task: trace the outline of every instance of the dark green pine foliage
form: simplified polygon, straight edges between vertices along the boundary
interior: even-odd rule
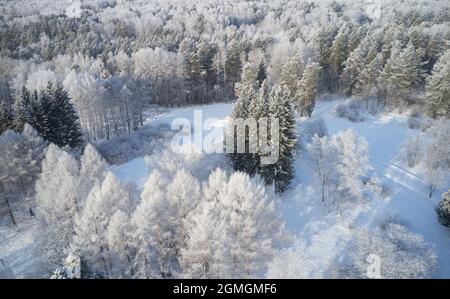
[[[232,162],[234,170],[238,171],[242,171],[247,173],[251,175],[255,174],[257,166],[252,153],[249,153],[249,149],[248,147],[249,143],[248,136],[249,134],[247,126],[245,129],[245,137],[237,134],[237,130],[234,131],[234,136],[235,140],[234,147],[234,153],[229,153],[228,155]],[[233,110],[231,114],[231,118],[235,120],[240,119],[245,120],[252,116],[250,112],[252,101],[254,103],[255,91],[252,85],[248,84],[239,84],[236,86],[236,90],[237,98]],[[245,153],[237,153],[237,142],[241,138],[245,138]]]
[[[268,169],[264,170],[266,182],[270,183],[272,179],[276,192],[281,193],[285,191],[289,187],[290,183],[294,177],[294,154],[296,146],[295,121],[295,118],[291,102],[289,90],[284,87],[278,85],[273,87],[270,96],[270,104],[269,111],[271,118],[278,118],[279,122],[279,156],[278,160],[275,164],[264,166]]]
[[[31,119],[31,115],[30,111],[31,111],[32,98],[30,93],[24,86],[22,89],[22,96],[18,104],[17,105],[16,111],[15,126],[18,130],[18,131],[22,131],[23,128],[26,122],[27,123],[32,124]]]
[[[62,147],[67,146],[74,148],[80,147],[83,143],[83,135],[80,124],[78,115],[73,105],[70,100],[68,93],[60,83],[56,87],[48,89],[47,91],[50,97],[51,108],[50,109],[50,129],[51,135],[54,139],[54,143]]]
[[[1,134],[5,131],[14,128],[13,116],[12,115],[10,110],[2,104],[0,104],[0,134]]]
[[[53,86],[50,82],[45,91],[40,92],[34,91],[32,96],[24,87],[21,101],[18,110],[17,122],[21,124],[28,123],[45,139],[61,147],[68,146],[72,148],[79,148],[84,142],[78,115],[73,105],[70,101],[67,91],[64,90],[61,84]]]
[[[265,80],[267,76],[266,73],[266,68],[263,60],[261,60],[259,65],[258,67],[257,80],[260,87],[262,87],[261,86]]]

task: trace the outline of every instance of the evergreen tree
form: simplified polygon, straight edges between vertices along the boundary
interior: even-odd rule
[[[298,86],[298,81],[302,78],[303,67],[298,56],[292,56],[286,63],[283,67],[278,83],[283,86],[287,87],[289,91],[291,96],[293,96],[296,94]]]
[[[32,124],[31,113],[31,107],[31,102],[32,98],[30,92],[26,89],[25,85],[22,89],[22,96],[17,106],[16,110],[17,110],[15,122],[15,126],[19,129],[23,127],[25,123]]]
[[[232,40],[228,46],[224,66],[224,78],[229,98],[234,98],[234,85],[238,82],[241,77],[242,66],[241,57],[241,47],[239,42]]]
[[[332,45],[330,49],[329,64],[331,78],[329,85],[330,90],[335,90],[337,87],[339,77],[343,69],[343,65],[347,58],[348,29],[346,26],[340,27],[340,29],[334,40]]]
[[[381,58],[381,54],[377,54],[362,70],[359,74],[356,80],[354,91],[355,95],[371,98],[376,98],[380,91],[378,84],[378,79],[382,73],[383,69]]]
[[[0,134],[1,134],[5,131],[13,128],[14,126],[14,120],[12,115],[9,109],[8,109],[2,104],[0,104]]]
[[[397,107],[405,103],[409,98],[410,93],[414,90],[412,89],[419,84],[423,77],[423,73],[421,59],[421,51],[417,51],[410,43],[406,48],[401,49],[401,44],[398,42],[392,46],[390,58],[387,61],[380,78],[379,82],[383,88],[389,107],[392,108]]]
[[[301,80],[298,85],[297,92],[294,99],[296,107],[301,116],[311,116],[313,109],[315,105],[315,99],[317,95],[317,88],[320,70],[320,66],[316,63],[311,63],[313,64],[308,65],[305,70]]]
[[[50,82],[47,89],[39,94],[36,90],[31,97],[26,89],[23,90],[22,97],[19,107],[18,121],[20,125],[26,122],[30,123],[39,133],[45,139],[61,147],[68,146],[72,148],[79,148],[83,143],[83,136],[80,125],[78,115],[67,93],[59,83],[55,88]]]
[[[450,50],[447,50],[439,59],[435,65],[433,69],[432,75],[428,78],[426,88],[426,111],[428,115],[434,118],[443,117],[450,118]]]
[[[236,93],[237,97],[231,116],[232,120],[235,121],[235,128],[232,133],[234,134],[234,152],[228,154],[228,155],[232,162],[235,170],[243,171],[249,173],[254,174],[256,170],[255,162],[253,159],[253,154],[249,152],[249,129],[247,126],[242,130],[236,125],[238,121],[245,121],[253,116],[251,114],[252,105],[255,101],[256,93],[253,81],[242,78],[245,83],[240,83],[236,85]],[[244,152],[239,153],[238,144],[244,140]]]
[[[249,85],[256,89],[258,86],[258,69],[256,65],[250,62],[246,62],[243,67],[242,72],[241,84],[244,85]]]
[[[450,227],[450,190],[448,191],[442,195],[442,199],[438,206],[436,210],[438,217],[439,222],[443,225]]]
[[[352,52],[344,63],[344,67],[341,75],[340,76],[340,87],[343,93],[347,96],[352,95],[356,80],[357,77],[365,66],[366,62],[367,50],[363,45],[360,45]]]
[[[258,67],[257,81],[259,86],[260,87],[266,79],[267,77],[266,71],[266,67],[264,62],[261,58],[261,60]]]
[[[62,85],[58,84],[55,88],[49,87],[47,92],[51,99],[50,121],[51,125],[51,132],[48,136],[54,136],[55,140],[49,140],[60,146],[68,146],[72,148],[79,148],[83,143],[83,133],[82,133],[78,115],[70,99],[66,90],[64,90]]]
[[[279,156],[276,163],[262,166],[265,180],[268,184],[274,184],[276,191],[280,193],[286,190],[294,176],[294,169],[293,164],[296,145],[295,122],[294,113],[291,104],[291,98],[287,89],[277,85],[273,87],[270,96],[270,105],[269,109],[270,117],[278,119],[279,123],[279,136],[278,140],[279,144]]]

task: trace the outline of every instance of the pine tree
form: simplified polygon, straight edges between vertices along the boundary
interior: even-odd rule
[[[25,123],[32,124],[31,113],[31,102],[32,98],[30,92],[26,89],[25,85],[22,89],[22,96],[18,104],[17,105],[17,113],[15,121],[16,125],[15,126],[19,129],[23,127]]]
[[[443,225],[450,227],[450,190],[448,191],[442,195],[442,199],[438,206],[436,210],[438,217],[439,222]]]
[[[258,86],[258,69],[256,65],[250,62],[246,62],[243,67],[242,72],[241,84],[244,85],[249,85],[256,89]]]
[[[83,136],[80,125],[78,115],[67,93],[59,83],[55,88],[50,82],[46,90],[39,93],[35,90],[32,97],[26,89],[23,90],[21,102],[19,108],[18,122],[22,124],[26,121],[35,128],[39,133],[45,139],[61,147],[68,146],[72,148],[79,148],[83,143]]]
[[[357,81],[355,80],[365,66],[366,62],[367,50],[364,45],[360,45],[352,52],[344,63],[344,67],[341,75],[340,76],[340,87],[344,94],[348,96],[352,95],[354,87]]]
[[[276,163],[264,166],[262,167],[267,169],[262,172],[268,174],[263,177],[268,184],[274,183],[276,191],[280,193],[286,190],[294,176],[294,171],[293,164],[296,145],[295,123],[295,119],[292,107],[291,106],[291,98],[287,89],[278,85],[273,87],[270,96],[270,105],[269,109],[270,117],[278,119],[279,125],[279,135],[278,139],[279,145],[279,157]]]
[[[291,96],[293,96],[297,93],[298,83],[302,76],[303,67],[298,56],[292,56],[283,67],[278,83],[279,84],[286,87],[289,91]]]
[[[428,78],[426,88],[426,111],[428,115],[434,118],[443,117],[450,118],[450,50],[447,50],[439,59],[435,65],[433,69],[432,75]]]
[[[267,77],[266,71],[266,67],[263,60],[261,60],[258,67],[257,81],[259,86],[260,87],[266,79]]]
[[[339,77],[343,69],[343,63],[346,61],[348,37],[348,27],[344,26],[340,28],[340,29],[334,40],[332,45],[330,49],[329,64],[331,77],[330,86],[330,90],[335,90],[337,87]]]
[[[51,116],[52,132],[49,136],[55,136],[55,140],[49,140],[60,146],[68,146],[72,148],[79,148],[83,143],[83,133],[82,133],[78,115],[70,99],[66,90],[64,90],[62,85],[58,84],[55,88],[49,88],[48,94],[51,98],[52,107]]]
[[[235,129],[229,134],[234,134],[234,152],[228,154],[228,155],[232,162],[235,170],[243,171],[249,173],[254,174],[256,170],[255,162],[253,159],[253,154],[249,152],[249,128],[245,127],[243,131],[238,129],[240,128],[236,125],[238,121],[245,121],[253,116],[251,114],[252,104],[255,102],[256,94],[254,82],[243,78],[243,81],[248,83],[240,83],[236,85],[236,93],[237,97],[231,116],[232,120],[235,121]],[[244,141],[244,152],[239,152],[238,144],[242,141]]]
[[[383,69],[381,58],[381,54],[377,54],[362,70],[357,77],[355,86],[354,90],[354,94],[366,98],[376,98],[380,92],[378,84],[378,79],[382,73]]]
[[[106,233],[106,238],[108,250],[107,253],[106,258],[110,263],[110,278],[132,278],[134,273],[133,265],[132,263],[133,249],[131,240],[132,228],[133,230],[130,220],[130,216],[122,210],[119,210],[114,213],[110,220]]]
[[[410,94],[413,90],[413,88],[419,84],[423,77],[423,73],[421,59],[422,52],[416,50],[410,43],[406,48],[401,49],[399,41],[392,46],[390,58],[387,61],[380,78],[379,82],[383,88],[388,102],[387,104],[391,108],[397,107],[403,104],[407,101]]]
[[[233,40],[227,48],[226,56],[224,66],[224,78],[227,90],[228,97],[233,98],[234,96],[234,85],[238,82],[241,77],[242,66],[241,57],[241,47],[238,41]]]
[[[317,89],[320,70],[320,66],[316,63],[312,63],[306,67],[302,78],[298,85],[297,92],[294,99],[296,107],[301,116],[311,116],[313,109],[315,105],[315,99],[317,95]]]
[[[1,134],[5,131],[13,128],[14,126],[14,120],[10,110],[9,110],[2,104],[0,104],[0,134]]]

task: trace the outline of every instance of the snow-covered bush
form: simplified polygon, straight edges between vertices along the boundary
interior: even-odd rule
[[[448,191],[442,195],[442,199],[438,206],[436,210],[438,217],[439,222],[443,225],[448,226],[450,227],[450,190]]]
[[[96,148],[107,161],[112,164],[121,164],[138,157],[148,155],[152,153],[164,139],[167,139],[175,133],[170,130],[170,126],[163,124],[155,127],[151,126],[146,126],[128,135],[123,135],[107,141],[102,141],[95,145]]]
[[[206,180],[212,171],[217,168],[220,167],[225,170],[229,170],[226,160],[223,155],[214,153],[210,154],[194,152],[194,147],[190,144],[183,145],[186,151],[179,152],[174,152],[170,146],[171,145],[163,145],[161,149],[159,149],[152,154],[144,158],[150,170],[156,169],[172,177],[178,170],[183,169],[187,171],[196,177],[200,181]]]
[[[421,278],[431,278],[437,268],[437,257],[433,248],[419,235],[411,232],[403,225],[393,222],[386,222],[374,230],[363,229],[356,231],[354,238],[350,246],[344,265],[340,265],[338,270],[334,275],[343,278],[375,278],[398,279]]]
[[[364,117],[362,115],[362,111],[363,109],[361,101],[355,100],[350,100],[343,103],[338,104],[335,108],[335,111],[338,117],[346,118],[352,122],[359,122],[364,121]]]

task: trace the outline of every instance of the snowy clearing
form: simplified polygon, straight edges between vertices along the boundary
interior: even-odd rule
[[[282,196],[284,218],[288,227],[302,244],[305,263],[301,265],[302,277],[321,278],[329,277],[328,269],[345,249],[356,227],[370,227],[388,217],[394,217],[405,223],[408,228],[419,234],[437,250],[439,267],[437,277],[450,277],[450,231],[436,220],[435,207],[439,201],[444,188],[435,193],[430,200],[427,195],[427,188],[423,178],[404,167],[399,155],[400,148],[411,131],[406,124],[407,118],[400,115],[383,115],[382,117],[368,116],[364,122],[355,123],[335,116],[334,111],[337,101],[323,101],[318,103],[312,116],[320,116],[325,120],[331,135],[350,128],[368,140],[370,161],[376,173],[391,190],[391,194],[387,199],[379,198],[363,204],[354,206],[349,210],[340,213],[325,213],[324,207],[308,200],[308,192],[314,192],[309,188],[306,163],[301,154],[296,161],[296,176],[290,190]],[[204,118],[211,117],[222,119],[229,115],[233,104],[218,104],[190,107],[172,111],[149,120],[149,124],[165,122],[169,123],[177,117],[184,117],[193,120],[194,110],[202,109]],[[144,158],[138,158],[122,165],[111,167],[112,171],[123,181],[136,183],[141,189],[149,173]],[[298,119],[297,125],[301,126],[302,120]]]

